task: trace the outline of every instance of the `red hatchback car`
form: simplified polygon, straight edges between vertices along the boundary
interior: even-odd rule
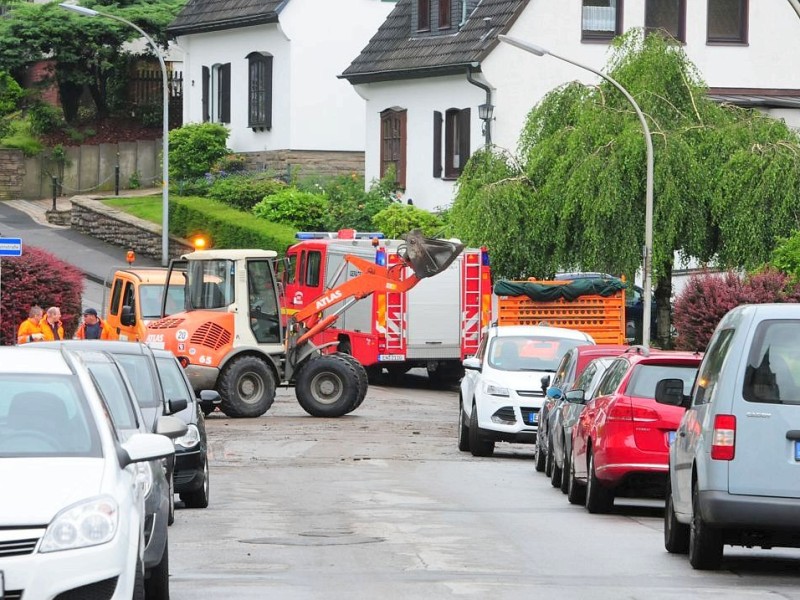
[[[572,432],[572,453],[570,467],[570,502],[583,500],[590,513],[608,512],[612,507],[616,495],[641,496],[663,495],[668,471],[668,451],[684,411],[681,407],[660,404],[655,401],[655,385],[663,378],[681,379],[684,383],[684,393],[689,395],[702,356],[698,353],[652,350],[632,346],[627,352],[616,358],[607,370],[593,398],[587,399],[586,406]]]

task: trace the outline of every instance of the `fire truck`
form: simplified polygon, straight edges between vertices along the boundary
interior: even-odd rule
[[[369,260],[351,253],[343,256],[338,272],[357,271],[358,275],[341,280],[335,275],[330,280],[340,283],[327,287],[319,286],[316,296],[305,296],[292,315],[281,317],[286,301],[280,298],[287,286],[281,279],[288,279],[297,271],[275,268],[292,262],[278,257],[274,250],[241,249],[196,251],[171,261],[165,284],[178,276],[184,283],[184,310],[148,324],[146,343],[172,351],[181,362],[195,390],[216,389],[221,397],[220,409],[230,417],[256,417],[265,413],[273,404],[277,385],[294,386],[297,400],[306,413],[320,417],[339,417],[356,409],[363,402],[369,382],[365,368],[351,355],[334,349],[338,341],[319,343],[313,341],[359,301],[375,294],[403,294],[429,278],[446,272],[463,250],[462,243],[426,238],[418,231],[411,231],[397,251],[397,259],[390,262]],[[165,315],[168,293],[163,293],[161,314]],[[301,252],[301,264],[308,265],[309,257]],[[306,269],[303,276],[310,278],[313,270]]]
[[[381,292],[357,303],[338,319],[337,324],[317,334],[313,340],[318,346],[338,342],[338,351],[352,355],[374,376],[386,369],[389,376],[397,376],[415,367],[425,368],[433,381],[456,382],[463,374],[462,360],[476,353],[482,328],[489,324],[492,298],[490,268],[487,250],[483,249],[464,249],[447,269],[433,278],[426,279],[407,292]],[[402,262],[398,252],[404,245],[404,240],[384,239],[383,234],[344,229],[337,232],[301,232],[297,234],[298,241],[287,250],[288,268],[284,278],[286,304],[283,311],[291,314],[324,291],[361,274],[353,264],[341,271],[345,255],[354,255],[383,266],[394,267]],[[334,310],[326,309],[322,313],[329,314]]]

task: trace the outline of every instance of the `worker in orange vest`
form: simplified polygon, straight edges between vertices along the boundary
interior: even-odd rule
[[[43,309],[37,305],[33,305],[29,311],[29,317],[21,323],[18,329],[18,334],[17,343],[21,344],[43,340],[43,336],[40,323],[43,317]]]
[[[59,307],[51,307],[46,310],[45,316],[40,322],[41,330],[44,340],[49,341],[60,340],[64,340],[64,331],[61,319],[61,313]]]
[[[109,325],[99,318],[97,311],[93,308],[87,308],[83,314],[84,318],[75,335],[75,339],[89,339],[110,340],[114,339],[113,330]]]

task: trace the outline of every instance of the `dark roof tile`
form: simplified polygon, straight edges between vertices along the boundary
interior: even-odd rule
[[[167,29],[168,34],[173,36],[235,28],[277,22],[279,13],[288,0],[189,0]]]
[[[481,0],[460,29],[454,28],[454,33],[417,34],[412,31],[412,0],[399,0],[396,6],[362,52],[341,75],[352,83],[409,78],[455,72],[465,65],[482,60],[496,44],[498,35],[506,32],[530,0]]]

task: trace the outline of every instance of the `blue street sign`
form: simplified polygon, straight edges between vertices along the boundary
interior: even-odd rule
[[[4,238],[0,237],[0,256],[21,256],[22,252],[21,238]]]

